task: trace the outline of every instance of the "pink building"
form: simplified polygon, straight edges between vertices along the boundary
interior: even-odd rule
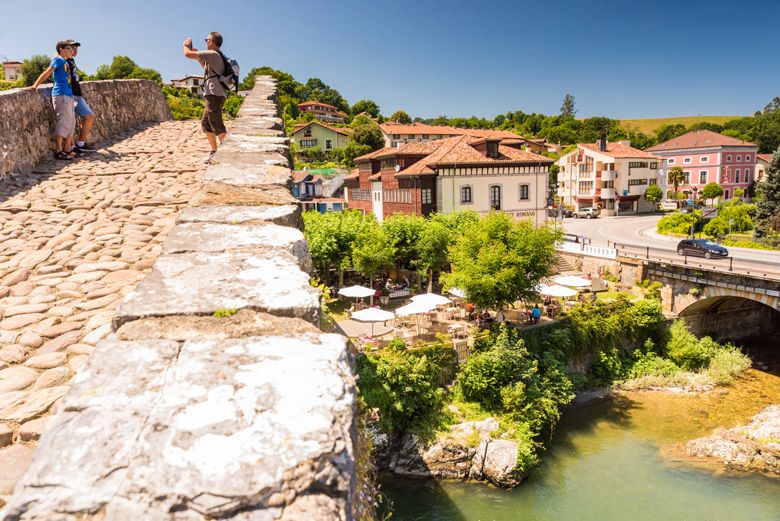
[[[666,175],[671,168],[677,166],[681,167],[685,174],[685,183],[678,188],[682,191],[689,192],[695,187],[700,191],[707,183],[718,182],[724,190],[724,199],[733,198],[734,189],[738,187],[746,191],[755,178],[758,147],[754,144],[707,130],[700,130],[687,133],[645,150],[665,159],[661,176],[666,190],[672,189],[671,184],[666,183]]]

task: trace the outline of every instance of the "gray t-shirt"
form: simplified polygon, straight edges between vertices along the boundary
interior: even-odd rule
[[[198,60],[204,69],[205,82],[204,89],[204,95],[212,95],[226,97],[226,94],[222,85],[219,80],[218,76],[224,73],[224,63],[219,53],[212,50],[197,51],[198,56]],[[210,77],[215,75],[218,77]]]

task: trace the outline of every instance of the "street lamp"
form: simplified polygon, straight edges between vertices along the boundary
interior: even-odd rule
[[[692,187],[693,197],[693,206],[691,212],[691,239],[695,238],[694,232],[695,214],[696,196],[698,191],[698,187],[693,186],[695,187]]]

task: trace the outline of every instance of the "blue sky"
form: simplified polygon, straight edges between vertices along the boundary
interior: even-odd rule
[[[181,40],[190,35],[201,48],[206,32],[218,29],[225,37],[224,51],[248,71],[252,66],[269,65],[292,73],[300,81],[316,76],[339,90],[351,104],[362,98],[374,99],[386,115],[403,108],[413,116],[492,116],[511,110],[557,114],[564,94],[574,94],[580,117],[603,115],[616,118],[751,114],[780,93],[780,45],[776,25],[780,15],[779,0],[668,0],[426,1],[329,0],[183,1],[140,0],[119,2],[84,0],[75,3],[3,1],[3,18],[20,22],[1,25],[0,58],[21,59],[37,53],[50,54],[57,39],[74,37],[83,43],[77,63],[89,73],[118,54],[128,55],[141,65],[158,69],[166,80],[198,71],[197,64],[181,56]],[[64,5],[74,6],[71,20],[62,20]]]

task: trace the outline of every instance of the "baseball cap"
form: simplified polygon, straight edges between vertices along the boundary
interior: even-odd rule
[[[68,40],[66,42],[72,46],[77,46],[77,47],[81,45],[80,42],[76,41],[72,39]]]

